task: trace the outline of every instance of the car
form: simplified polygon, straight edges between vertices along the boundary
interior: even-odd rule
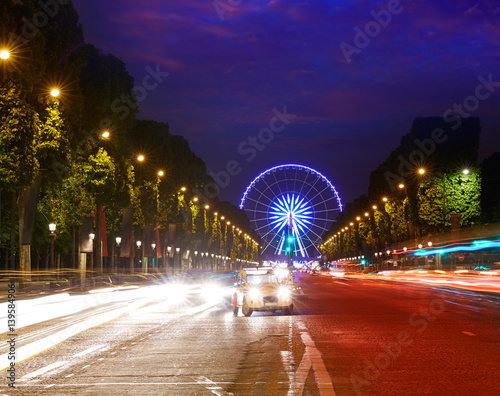
[[[288,278],[284,279],[278,277],[272,268],[262,267],[260,268],[249,268],[241,270],[238,274],[232,298],[232,306],[233,312],[236,316],[240,309],[245,316],[251,316],[254,311],[268,311],[275,312],[279,310],[285,315],[289,315],[293,312],[292,288]]]

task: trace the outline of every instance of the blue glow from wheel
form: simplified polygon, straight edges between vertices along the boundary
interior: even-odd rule
[[[288,225],[289,230],[293,238],[293,245],[297,244],[298,248],[302,256],[305,256],[305,248],[301,240],[300,236],[306,232],[312,223],[313,217],[313,212],[311,206],[305,198],[294,194],[286,194],[276,199],[273,204],[270,210],[269,217],[270,223],[281,237],[280,242],[276,250],[276,254],[280,254],[283,248],[284,243],[287,236],[286,230]]]
[[[279,234],[289,222],[293,230],[295,230],[298,235],[302,234],[308,229],[312,219],[312,212],[311,207],[304,197],[300,197],[299,195],[291,194],[287,194],[278,198],[274,203],[270,211],[270,222]]]
[[[246,189],[241,200],[239,205],[240,209],[244,209],[245,201],[251,189],[253,188],[257,181],[276,170],[288,167],[293,167],[302,168],[308,170],[308,171],[318,175],[328,185],[331,190],[335,195],[340,210],[342,213],[343,208],[341,200],[336,189],[330,181],[323,175],[319,172],[312,168],[306,166],[294,164],[285,164],[283,165],[275,166],[263,172],[254,179]]]
[[[289,255],[293,257],[316,258],[321,254],[319,247],[322,237],[330,228],[337,214],[343,210],[342,202],[337,191],[331,182],[323,175],[310,167],[294,164],[284,164],[267,169],[256,177],[247,187],[241,199],[240,208],[246,211],[252,227],[261,237],[262,245],[262,254],[272,258]],[[286,241],[286,237],[292,237],[292,241]]]

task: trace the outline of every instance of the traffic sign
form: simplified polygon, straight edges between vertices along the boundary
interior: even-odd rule
[[[460,261],[464,261],[465,256],[463,255],[465,254],[461,254],[458,256],[458,260]]]

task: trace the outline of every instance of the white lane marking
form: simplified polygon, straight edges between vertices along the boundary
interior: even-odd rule
[[[72,373],[68,375],[67,374],[66,378],[70,378],[70,377],[74,376],[74,373]]]
[[[333,283],[336,283],[341,285],[353,287],[351,286],[353,285],[345,283],[337,281],[333,281]]]
[[[65,361],[59,361],[47,366],[28,374],[24,375],[21,379],[24,380],[28,380],[46,373],[50,371],[59,368],[69,362]]]
[[[104,345],[100,345],[98,346],[92,347],[79,353],[73,356],[77,357],[81,357],[88,354],[93,352],[106,346]]]
[[[87,368],[91,366],[91,364],[87,365],[86,365],[82,367],[82,370]]]
[[[56,385],[54,384],[52,384],[45,387],[46,388],[50,388]]]
[[[462,304],[448,300],[443,300],[451,304],[454,304],[460,306],[464,308],[469,309],[476,312],[480,312],[481,310],[481,308],[476,307],[468,305]]]
[[[325,396],[336,396],[331,379],[325,366],[320,352],[316,347],[314,342],[307,331],[301,331],[301,337],[303,342],[306,347],[302,360],[296,373],[295,389],[299,389],[297,395],[301,395],[304,389],[306,380],[311,368],[313,369],[316,377],[316,381],[319,389],[320,395]],[[304,328],[306,327],[303,324],[298,326]]]
[[[227,396],[231,395],[232,396],[234,394],[226,392],[222,387],[221,387],[216,383],[203,376],[199,376],[198,379],[198,384],[205,386],[206,389],[211,391],[214,394],[220,396]]]
[[[295,384],[291,384],[291,390],[297,391],[291,394],[302,395],[304,390],[305,384],[311,368],[312,367],[312,363],[307,352],[307,347],[306,350],[299,366],[295,374]]]
[[[476,334],[466,331],[462,331],[463,334],[471,336],[476,336]]]

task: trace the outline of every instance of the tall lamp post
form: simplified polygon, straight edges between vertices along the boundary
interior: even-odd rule
[[[118,271],[119,264],[118,262],[120,255],[118,254],[116,254],[115,265],[115,273],[119,272]],[[120,236],[117,236],[115,239],[117,248],[117,252],[120,247],[120,246],[122,239]]]
[[[49,228],[51,241],[51,246],[50,253],[51,257],[50,264],[52,270],[54,267],[54,245],[55,237],[56,225],[52,220],[49,224]]]
[[[151,245],[152,248],[154,252],[154,255],[153,268],[156,262],[157,264],[157,255],[156,244],[154,241]]]
[[[142,241],[138,240],[137,242],[136,240],[136,245],[138,250],[139,250],[140,253],[142,253],[141,247],[142,245]],[[140,254],[139,257],[139,261],[141,264],[142,260],[142,254]]]

